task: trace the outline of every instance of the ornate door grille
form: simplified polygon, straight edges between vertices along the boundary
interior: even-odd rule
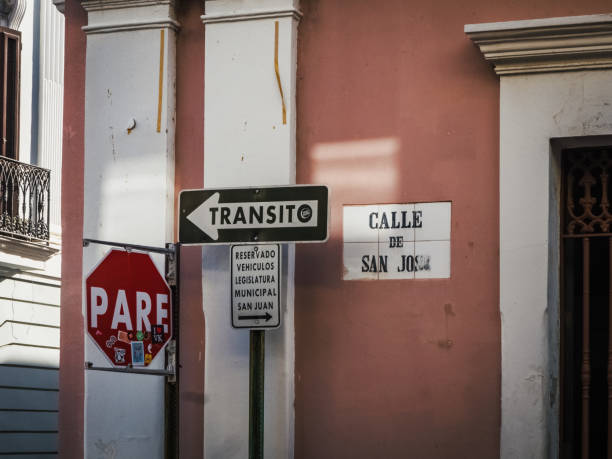
[[[612,280],[612,213],[611,204],[612,148],[564,150],[562,160],[563,166],[562,261],[561,368],[561,458],[612,458],[612,393],[612,296],[611,292]]]

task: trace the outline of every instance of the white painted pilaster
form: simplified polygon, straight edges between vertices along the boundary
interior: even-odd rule
[[[87,38],[85,106],[84,237],[162,247],[173,239],[175,66],[175,44],[177,25],[174,14],[173,2],[160,0],[116,0],[111,2],[94,0],[82,3],[88,13]],[[85,446],[86,458],[110,457],[163,458],[164,436],[164,377],[119,374],[85,371]],[[83,272],[85,277],[108,248],[93,245],[84,249]],[[106,358],[86,336],[86,359],[97,365],[109,366]],[[151,368],[163,368],[164,358],[160,353],[152,363]],[[163,273],[163,257],[155,256],[158,267]]]
[[[584,146],[588,145],[590,135],[612,135],[612,18],[609,14],[468,25],[465,30],[500,75],[500,280],[501,346],[501,419],[500,458],[505,459],[554,459],[559,457],[560,268],[560,161],[550,145],[553,138],[584,137]]]
[[[50,218],[51,232],[57,234],[61,233],[61,166],[63,109],[64,25],[64,17],[53,5],[51,1],[45,0],[40,2],[39,56],[38,69],[38,156],[37,160],[39,165],[51,170],[51,197]]]
[[[208,0],[206,4],[206,15],[202,18],[205,25],[205,144],[204,183],[206,187],[238,187],[258,185],[295,184],[295,88],[298,21],[301,15],[296,0],[265,0],[254,2],[235,0]],[[203,249],[203,304],[206,321],[206,342],[204,447],[205,457],[243,458],[248,456],[249,331],[232,329],[230,325],[230,296],[229,247],[219,246]],[[294,324],[293,320],[294,246],[288,245],[283,249],[282,324],[279,329],[266,332],[265,412],[265,456],[272,458],[293,458],[294,392]],[[278,74],[282,90],[282,98],[275,70],[275,45],[277,49]],[[286,114],[283,123],[283,100]]]

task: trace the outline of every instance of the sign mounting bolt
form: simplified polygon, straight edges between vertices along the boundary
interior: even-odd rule
[[[127,133],[129,136],[136,126],[136,121],[134,118],[130,118],[128,121],[127,126]]]

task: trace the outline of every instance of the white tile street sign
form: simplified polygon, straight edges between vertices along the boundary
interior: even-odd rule
[[[233,328],[261,329],[280,327],[280,244],[266,244],[264,245],[232,245],[231,250],[231,320]]]
[[[451,202],[434,202],[429,203],[403,204],[347,205],[343,207],[343,238],[344,280],[422,279],[429,278],[450,278],[450,248]]]

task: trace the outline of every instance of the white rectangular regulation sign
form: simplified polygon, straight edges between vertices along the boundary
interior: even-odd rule
[[[231,311],[232,327],[237,328],[257,329],[268,328],[275,328],[280,326],[280,244],[264,244],[262,245],[232,245],[231,250]]]

